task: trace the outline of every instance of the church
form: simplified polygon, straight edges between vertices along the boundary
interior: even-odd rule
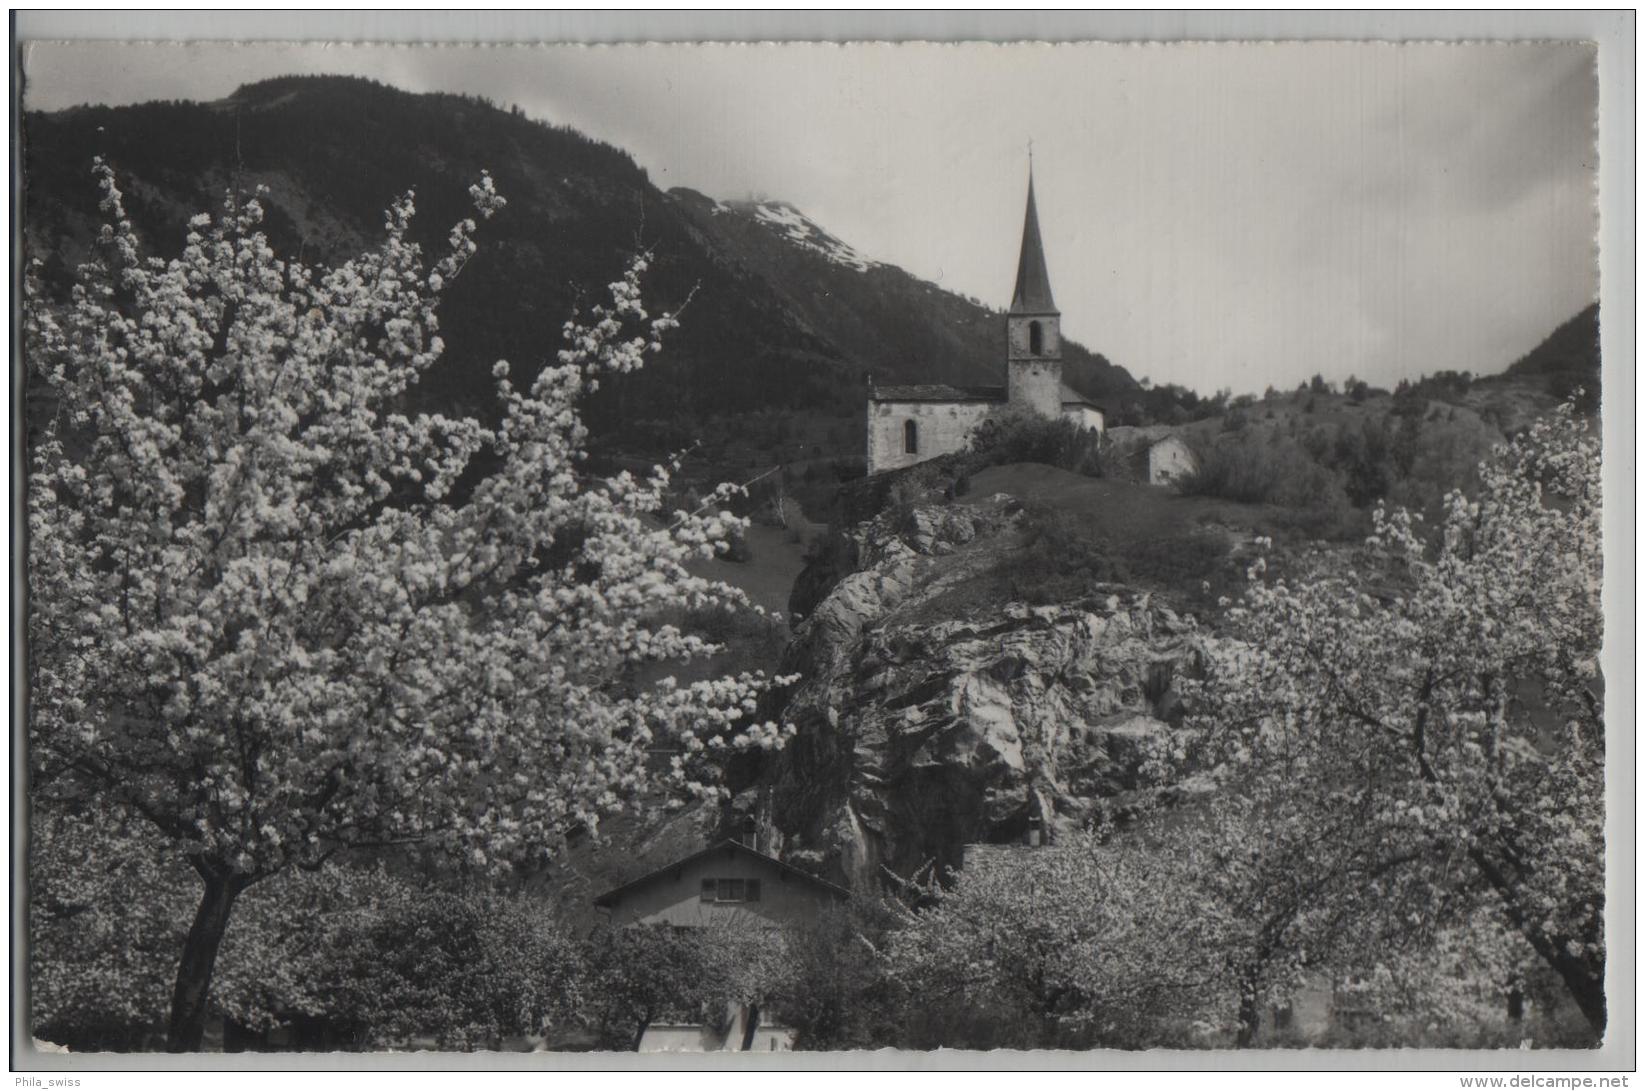
[[[1101,433],[1104,427],[1103,411],[1063,382],[1059,314],[1053,299],[1037,218],[1032,175],[1030,171],[1024,227],[1012,303],[1006,317],[1006,386],[958,387],[941,383],[876,387],[870,381],[867,409],[867,473],[872,474],[901,468],[965,448],[975,428],[992,412],[1010,405],[1051,418],[1060,417]]]

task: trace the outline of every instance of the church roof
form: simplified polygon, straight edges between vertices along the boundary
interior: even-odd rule
[[[1072,388],[1066,381],[1060,384],[1060,397],[1062,404],[1066,406],[1074,404],[1088,406],[1095,409],[1101,410],[1102,408],[1099,404]]]
[[[870,400],[877,402],[1004,402],[1008,400],[1008,388],[1000,386],[956,386],[948,384],[911,384],[874,387]],[[1102,406],[1064,382],[1060,384],[1059,397],[1063,405],[1082,405],[1101,410]]]
[[[1004,402],[1007,396],[1006,388],[1001,386],[956,386],[945,384],[916,384],[875,387],[871,393],[871,400],[879,402]]]
[[[1030,172],[1026,210],[1019,263],[1010,314],[1058,315],[1052,295],[1039,231],[1032,177]]]

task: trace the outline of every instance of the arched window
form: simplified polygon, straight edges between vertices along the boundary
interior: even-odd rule
[[[918,454],[918,432],[917,423],[913,420],[906,420],[904,427],[905,452],[911,454]]]
[[[1043,351],[1043,332],[1041,322],[1032,320],[1029,325],[1029,350],[1031,355],[1041,355]]]

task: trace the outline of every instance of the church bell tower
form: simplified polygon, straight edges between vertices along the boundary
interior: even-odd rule
[[[1060,315],[1052,296],[1037,219],[1031,162],[1020,257],[1012,302],[1007,319],[1007,390],[1009,403],[1055,419],[1062,412],[1062,366],[1060,340]]]

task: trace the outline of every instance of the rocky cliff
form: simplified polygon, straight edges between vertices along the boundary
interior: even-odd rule
[[[1035,818],[1052,828],[1082,823],[1098,800],[1125,796],[1169,737],[1178,713],[1174,680],[1195,666],[1200,634],[1155,593],[1113,584],[1090,584],[1078,597],[1053,605],[970,601],[963,591],[983,573],[1011,561],[1023,538],[1021,506],[1003,494],[978,503],[928,506],[885,513],[851,532],[858,569],[840,579],[799,627],[784,669],[803,674],[783,713],[800,733],[764,777],[766,821],[783,835],[783,856],[863,887],[889,869],[906,877],[928,864],[955,867],[967,843],[1016,840]]]

